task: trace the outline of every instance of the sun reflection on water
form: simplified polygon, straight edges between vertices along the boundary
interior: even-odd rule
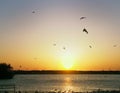
[[[64,82],[64,89],[62,90],[66,90],[65,91],[70,93],[71,90],[73,90],[72,81],[70,77],[65,77]]]
[[[65,78],[66,82],[71,82],[71,78],[69,77],[67,77]]]

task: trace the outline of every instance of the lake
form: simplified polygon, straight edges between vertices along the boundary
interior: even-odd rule
[[[32,75],[15,75],[13,79],[7,80],[0,80],[0,84],[14,84],[16,85],[16,89],[18,90],[27,91],[36,91],[34,90],[45,91],[59,90],[63,91],[67,90],[78,91],[90,91],[98,89],[109,90],[116,90],[120,89],[120,75],[108,75],[102,74],[104,75],[86,74],[61,74],[51,75],[53,74],[47,75],[48,74],[42,75],[34,75],[30,74]]]

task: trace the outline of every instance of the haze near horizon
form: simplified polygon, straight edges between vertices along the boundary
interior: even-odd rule
[[[15,69],[32,70],[120,70],[120,25],[119,27],[120,21],[120,0],[11,0],[13,1],[7,0],[1,0],[0,3],[0,58],[0,62],[6,62],[11,64]],[[84,16],[86,18],[79,19]]]

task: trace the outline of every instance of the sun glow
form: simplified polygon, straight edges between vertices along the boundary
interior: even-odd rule
[[[74,56],[69,52],[65,52],[62,56],[62,63],[65,69],[70,70],[68,69],[72,69],[73,66],[75,61],[74,60]]]

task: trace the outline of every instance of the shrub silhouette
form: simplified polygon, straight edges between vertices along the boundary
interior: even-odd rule
[[[13,69],[13,67],[9,64],[4,63],[0,63],[0,72],[3,73],[7,73],[12,71]]]
[[[10,64],[2,63],[0,63],[0,79],[12,79],[14,75],[13,68]]]

